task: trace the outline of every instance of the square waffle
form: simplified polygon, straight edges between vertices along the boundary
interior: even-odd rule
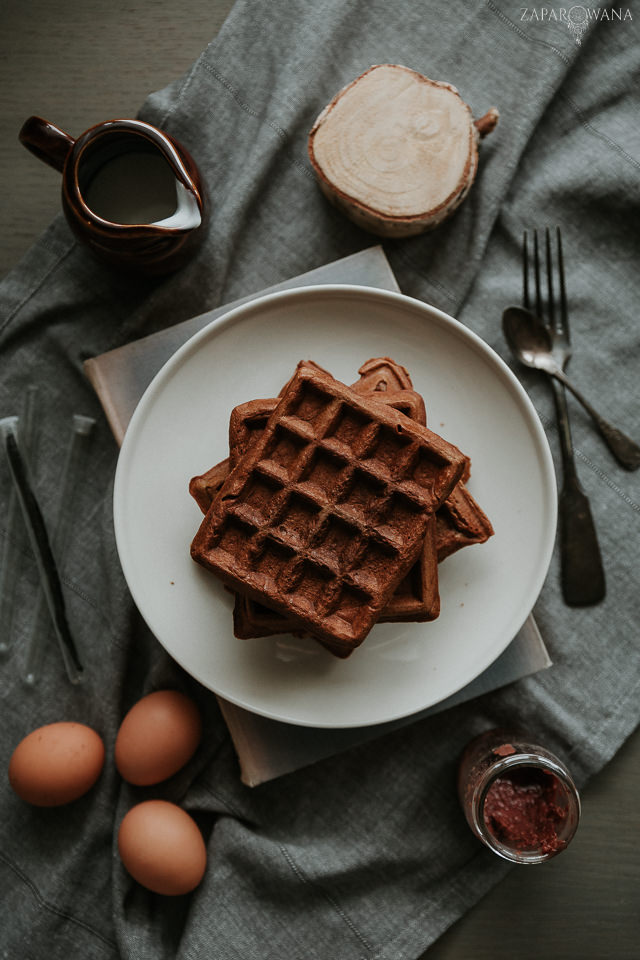
[[[301,362],[259,438],[233,469],[210,507],[191,545],[192,558],[217,574],[226,585],[283,614],[295,617],[299,625],[344,657],[363,641],[394,591],[418,557],[434,513],[458,482],[467,461],[457,448],[389,406],[360,395],[315,366]]]
[[[396,589],[379,618],[380,622],[424,622],[436,619],[440,612],[435,541],[436,525],[433,520],[420,557]],[[278,402],[276,399],[250,401],[240,405],[232,411],[229,429],[229,457],[202,475],[191,480],[190,490],[204,514],[230,470],[259,437]],[[359,370],[360,378],[352,387],[357,392],[387,403],[421,424],[427,423],[423,398],[413,390],[409,375],[405,368],[386,357],[368,360]],[[239,638],[245,639],[282,633],[295,633],[300,631],[299,624],[242,594],[236,594],[234,609],[234,634]]]
[[[232,411],[229,430],[229,457],[217,464],[204,474],[193,478],[188,488],[205,514],[232,467],[259,437],[279,400],[275,399],[250,401],[237,407]],[[438,563],[463,547],[484,542],[493,534],[492,525],[461,479],[436,513],[435,546]],[[433,530],[426,539],[422,553],[415,565],[399,585],[380,616],[380,622],[414,621],[423,622],[435,619],[439,615],[440,603],[432,542]],[[370,359],[359,369],[360,379],[351,386],[357,393],[370,394],[377,400],[388,403],[424,425],[426,418],[423,399],[412,388],[410,376],[404,367],[385,357]],[[234,632],[237,637],[246,639],[288,632],[295,633],[301,629],[296,622],[242,594],[236,594],[234,610]],[[462,479],[468,479],[468,465]]]

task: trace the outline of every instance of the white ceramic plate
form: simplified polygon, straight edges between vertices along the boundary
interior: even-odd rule
[[[496,353],[464,326],[438,310],[400,294],[353,286],[311,287],[269,295],[233,310],[198,333],[169,360],[143,395],[126,433],[116,473],[114,500],[115,531],[121,563],[134,600],[153,633],[175,660],[200,682],[229,701],[265,716],[301,725],[345,727],[375,724],[406,716],[439,702],[469,683],[500,655],[526,619],[543,584],[553,548],[556,518],[556,490],[552,460],[543,430],[525,391]],[[493,523],[495,535],[488,543],[461,550],[440,565],[441,617],[429,624],[378,624],[348,660],[338,660],[313,641],[286,637],[235,640],[232,630],[232,598],[212,574],[190,559],[189,546],[202,518],[188,491],[188,481],[227,455],[228,418],[232,407],[249,399],[275,397],[300,359],[313,359],[345,383],[356,381],[358,368],[368,357],[389,356],[408,367],[415,387],[424,397],[430,426],[472,457],[472,477],[468,486]]]

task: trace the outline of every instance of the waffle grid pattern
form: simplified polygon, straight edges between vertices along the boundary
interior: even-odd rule
[[[196,536],[194,557],[242,588],[302,619],[308,628],[350,641],[366,633],[420,551],[430,517],[461,472],[463,459],[455,448],[419,427],[413,429],[405,418],[363,400],[328,376],[323,379],[302,370],[295,376],[251,455],[245,458],[222,489],[218,507],[204,522],[205,537]]]

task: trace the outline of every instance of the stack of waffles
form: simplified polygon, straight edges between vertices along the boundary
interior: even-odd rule
[[[193,559],[213,572],[235,594],[234,633],[241,639],[285,633],[309,634],[337,657],[348,657],[378,621],[431,621],[439,616],[438,563],[462,547],[486,541],[493,532],[491,524],[466,487],[470,471],[470,460],[451,444],[427,428],[425,406],[404,367],[385,357],[367,361],[359,370],[360,377],[350,388],[310,361],[302,361],[277,398],[251,401],[234,408],[229,421],[229,457],[190,481],[189,490],[205,515],[190,548]]]

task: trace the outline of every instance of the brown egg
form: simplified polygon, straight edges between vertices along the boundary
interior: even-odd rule
[[[206,850],[202,834],[191,816],[175,804],[162,800],[150,800],[138,804],[128,811],[121,823],[118,836],[118,849],[124,866],[134,879],[153,892],[170,896],[181,895],[191,891],[201,882],[206,866]]]
[[[120,727],[115,744],[115,763],[122,777],[132,784],[141,786],[155,784],[171,776],[184,766],[194,753],[200,741],[202,729],[201,719],[197,707],[188,697],[176,690],[161,690],[147,695],[135,704],[126,715]]]
[[[17,795],[30,804],[43,807],[53,807],[68,803],[82,796],[92,787],[100,775],[104,762],[105,752],[103,743],[99,735],[89,727],[76,722],[56,722],[38,728],[26,736],[14,750],[9,766],[9,781]]]

